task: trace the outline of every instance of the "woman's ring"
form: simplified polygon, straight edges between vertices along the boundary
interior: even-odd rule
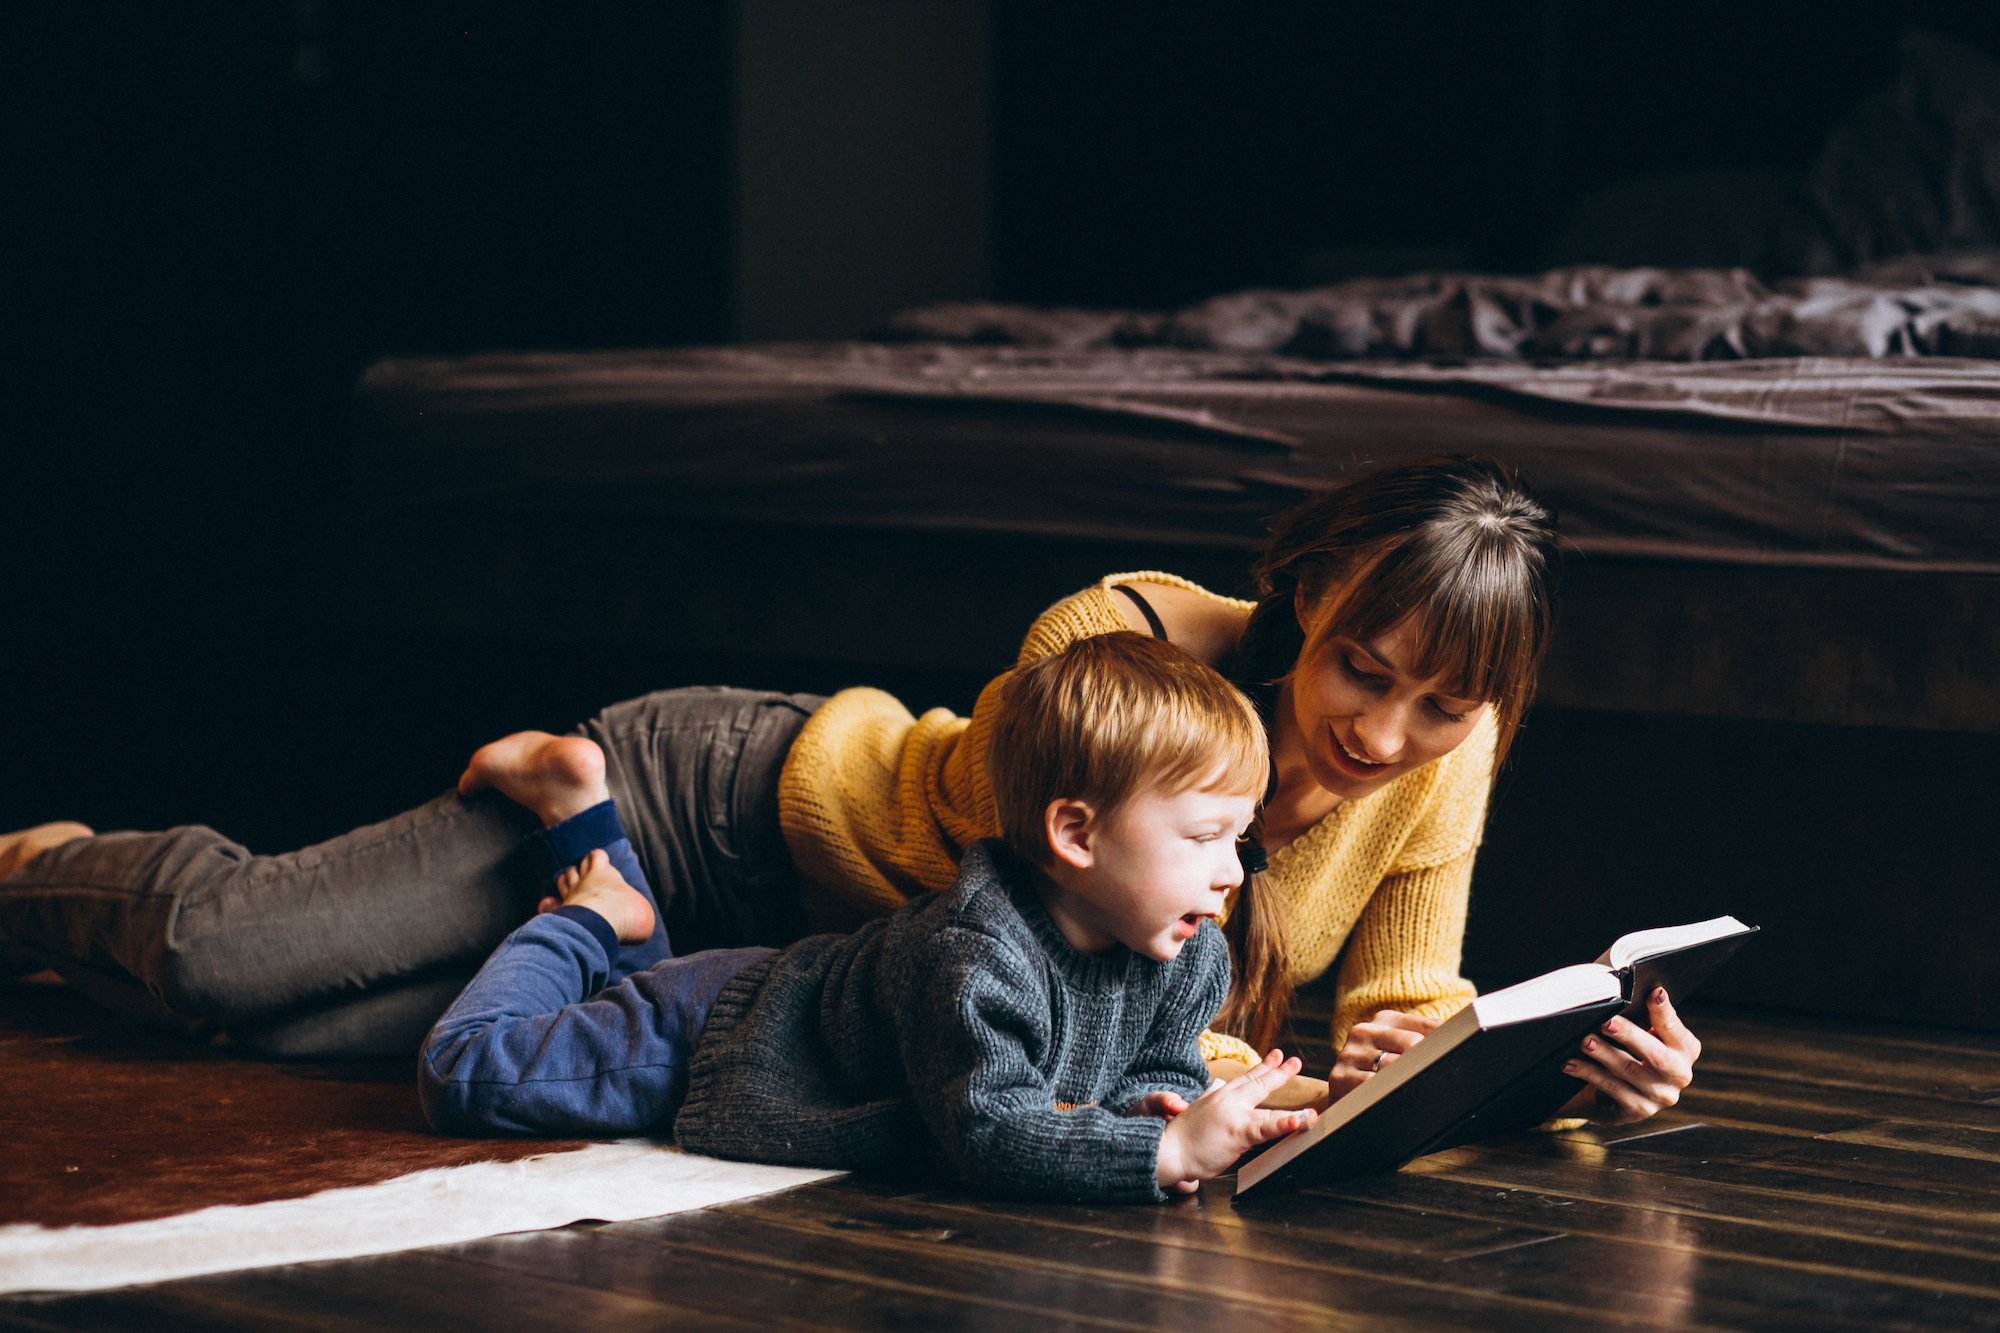
[[[1387,1053],[1386,1051],[1379,1051],[1370,1067],[1370,1072],[1378,1072],[1383,1061]]]

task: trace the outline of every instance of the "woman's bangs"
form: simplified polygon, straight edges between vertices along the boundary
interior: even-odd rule
[[[1464,553],[1425,551],[1415,542],[1363,572],[1344,601],[1365,611],[1350,621],[1344,631],[1359,640],[1369,640],[1413,620],[1418,651],[1414,662],[1397,664],[1417,680],[1441,679],[1444,691],[1456,698],[1496,703],[1512,698],[1531,675],[1542,636],[1535,607],[1523,598],[1523,581],[1489,550]]]

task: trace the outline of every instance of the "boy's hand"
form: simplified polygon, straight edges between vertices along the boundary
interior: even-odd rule
[[[1133,1105],[1126,1114],[1130,1116],[1159,1118],[1170,1121],[1189,1108],[1189,1104],[1184,1097],[1170,1091],[1160,1090],[1148,1094]]]
[[[1255,1068],[1206,1093],[1168,1121],[1160,1142],[1157,1179],[1163,1188],[1192,1193],[1201,1181],[1225,1173],[1249,1149],[1311,1125],[1318,1118],[1315,1111],[1278,1112],[1259,1109],[1259,1104],[1301,1069],[1298,1058],[1285,1059],[1281,1051],[1273,1050]]]
[[[632,889],[610,863],[606,853],[600,848],[591,852],[577,865],[566,870],[557,882],[561,899],[549,898],[542,900],[537,913],[552,912],[559,906],[575,905],[594,911],[612,926],[622,944],[642,943],[652,936],[655,924],[653,909],[644,896]]]

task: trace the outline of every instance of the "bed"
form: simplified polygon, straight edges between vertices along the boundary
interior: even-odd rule
[[[1440,452],[1488,453],[1517,466],[1558,513],[1566,544],[1561,620],[1538,704],[1497,793],[1476,881],[1464,966],[1483,985],[1590,958],[1621,931],[1730,912],[1767,928],[1756,957],[1710,984],[1711,998],[1831,1014],[2000,1028],[1988,943],[2000,930],[1989,834],[2000,804],[2000,339],[1982,343],[1997,290],[1963,257],[1950,274],[1898,271],[1824,287],[1754,288],[1743,275],[1575,274],[1524,281],[1441,275],[1327,292],[1238,294],[1174,316],[967,306],[912,312],[866,342],[398,359],[370,368],[357,390],[350,483],[326,552],[334,591],[374,631],[464,642],[481,672],[586,629],[591,650],[621,657],[625,692],[774,663],[768,683],[790,688],[801,657],[823,664],[814,688],[882,684],[916,705],[968,706],[978,684],[1012,661],[1022,629],[1047,603],[1114,570],[1167,569],[1236,592],[1270,515],[1357,467]],[[1629,359],[1641,345],[1682,359]]]
[[[1489,453],[1517,466],[1556,509],[1569,544],[1563,622],[1544,699],[1582,707],[1881,726],[2000,732],[2000,361],[1942,357],[1796,357],[1714,362],[1344,361],[1162,346],[1067,349],[905,342],[486,356],[382,362],[363,377],[358,400],[343,586],[362,603],[416,625],[526,634],[550,595],[536,542],[494,541],[482,533],[548,534],[556,523],[619,570],[610,626],[627,637],[692,636],[748,654],[796,648],[803,635],[834,659],[978,668],[1008,661],[1020,626],[1052,598],[1113,568],[1168,568],[1233,591],[1270,515],[1356,467],[1439,452]]]

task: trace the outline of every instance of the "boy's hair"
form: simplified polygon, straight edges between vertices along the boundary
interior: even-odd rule
[[[1101,818],[1136,793],[1156,786],[1177,792],[1195,786],[1263,795],[1270,763],[1264,729],[1251,702],[1220,674],[1170,643],[1130,631],[1079,639],[1063,651],[1017,669],[1003,686],[988,751],[988,766],[1002,836],[1017,851],[1042,866],[1051,856],[1044,820],[1049,803],[1059,798],[1086,802]]]

